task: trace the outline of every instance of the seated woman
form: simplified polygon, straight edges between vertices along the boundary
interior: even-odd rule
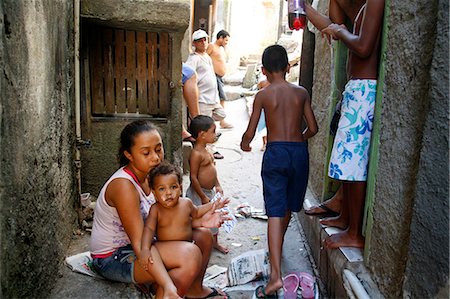
[[[151,249],[152,262],[146,271],[148,260],[141,260],[141,245],[144,223],[151,206],[155,201],[147,181],[147,174],[164,159],[164,151],[161,137],[156,127],[149,122],[140,120],[128,124],[123,130],[120,137],[119,159],[121,167],[107,181],[100,192],[95,210],[93,227],[90,245],[94,268],[105,278],[116,281],[142,284],[155,283],[157,287],[156,294],[157,298],[179,298],[184,296],[194,298],[228,298],[224,292],[208,288],[203,286],[203,278],[209,260],[212,247],[212,236],[210,230],[202,227],[218,227],[223,221],[222,215],[212,209],[201,218],[193,222],[193,243],[180,241],[156,242]]]

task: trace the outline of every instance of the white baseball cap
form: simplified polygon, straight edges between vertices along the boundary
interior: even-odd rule
[[[203,30],[201,29],[199,29],[194,32],[193,31],[192,38],[193,41],[198,40],[204,38],[208,38],[208,34]]]

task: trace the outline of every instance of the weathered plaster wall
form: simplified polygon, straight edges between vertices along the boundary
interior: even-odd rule
[[[449,98],[442,100],[435,98],[435,93],[430,91],[430,68],[435,46],[438,0],[424,2],[416,0],[411,1],[391,0],[389,5],[390,13],[388,20],[389,25],[386,58],[386,75],[381,115],[379,158],[373,213],[374,217],[370,250],[367,262],[382,293],[388,297],[397,298],[401,296],[408,257],[409,245],[415,243],[413,251],[426,251],[419,257],[428,264],[429,254],[436,254],[436,250],[441,254],[448,256],[448,250],[443,252],[444,247],[428,252],[434,244],[426,244],[426,240],[420,233],[412,230],[423,226],[424,231],[439,227],[440,222],[432,205],[441,200],[433,197],[426,186],[426,180],[417,179],[420,167],[434,164],[440,154],[423,145],[428,141],[423,137],[445,140],[448,133],[437,128],[431,131],[425,128],[426,119],[433,120],[443,119],[441,114],[434,115],[433,106],[442,104],[447,111]],[[438,276],[431,268],[425,279],[431,286]],[[430,175],[442,183],[434,171],[440,168],[436,165],[431,174],[424,170],[423,179]],[[411,226],[411,220],[416,211],[413,207],[425,209],[418,212],[416,225]],[[412,270],[419,266],[415,261],[410,261]],[[424,215],[428,215],[426,221],[422,222]],[[448,54],[442,53],[443,57],[448,58]],[[440,85],[436,88],[440,90],[444,86]],[[446,209],[440,204],[438,209]],[[448,159],[443,162],[448,166]],[[426,202],[434,203],[428,206]],[[429,238],[434,239],[430,234]]]
[[[181,134],[182,114],[181,71],[182,40],[189,24],[190,12],[190,0],[167,1],[161,0],[132,0],[81,0],[81,11],[82,17],[94,22],[99,22],[107,26],[134,30],[153,31],[162,31],[169,32],[169,37],[172,45],[170,78],[173,88],[170,89],[170,114],[166,120],[155,120],[155,124],[160,128],[164,136],[165,158],[182,167]],[[116,157],[118,149],[120,132],[126,124],[134,119],[112,119],[108,121],[94,120],[90,119],[90,115],[82,115],[87,124],[83,128],[82,139],[91,139],[93,143],[91,149],[82,149],[82,192],[89,192],[97,196],[104,183],[118,167],[118,163]]]
[[[113,27],[127,27],[136,30],[147,30],[150,28],[155,31],[158,30],[175,31],[184,33],[190,18],[190,0],[94,0],[81,0],[81,12],[83,17],[88,18],[92,18],[100,22],[103,22]]]
[[[325,38],[322,38],[320,34],[315,34],[314,66],[312,96],[312,106],[319,128],[319,132],[308,142],[310,158],[310,174],[309,187],[317,198],[321,198],[323,188],[326,158],[326,154],[328,145],[329,123],[329,115],[331,100],[331,60],[330,47]],[[321,13],[328,15],[328,0],[320,1],[318,9]]]
[[[430,73],[430,88],[427,96],[430,102],[426,109],[427,115],[419,165],[418,178],[415,193],[414,209],[411,228],[411,237],[409,245],[408,258],[405,281],[402,293],[403,297],[418,298],[449,298],[448,280],[449,266],[449,159],[449,60],[449,2],[440,0],[438,5],[436,35],[432,63]]]
[[[1,48],[0,61],[2,66],[0,96],[1,126],[0,137],[1,173],[0,177],[1,241],[1,298],[42,297],[47,294],[57,276],[58,268],[63,259],[76,219],[74,206],[77,198],[73,159],[74,151],[73,90],[73,14],[72,1],[55,0],[51,1],[36,0],[32,1],[5,0],[0,2],[1,30],[0,44]]]

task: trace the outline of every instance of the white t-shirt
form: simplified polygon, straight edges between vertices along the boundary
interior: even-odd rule
[[[197,74],[197,78],[199,93],[199,102],[207,104],[216,104],[220,102],[218,91],[216,75],[215,74],[211,58],[207,53],[201,54],[195,52],[190,54],[186,62],[186,64],[190,66],[195,70]]]
[[[98,198],[94,212],[94,218],[92,232],[90,242],[90,248],[91,254],[97,255],[100,254],[106,254],[115,251],[117,248],[122,247],[131,243],[124,229],[118,214],[116,208],[109,206],[105,198],[105,193],[109,183],[115,179],[120,178],[127,179],[132,182],[139,194],[140,198],[140,211],[144,222],[147,217],[151,206],[155,201],[153,194],[147,195],[145,193],[139,184],[134,180],[132,176],[124,171],[124,167],[121,167],[110,177],[101,190]]]

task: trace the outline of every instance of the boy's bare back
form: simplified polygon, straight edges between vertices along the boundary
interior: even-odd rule
[[[275,141],[285,141],[300,142],[304,141],[302,134],[302,122],[304,114],[304,108],[305,102],[309,101],[309,96],[306,90],[302,87],[297,86],[285,81],[272,82],[269,86],[259,92],[255,98],[255,104],[256,108],[260,107],[264,110],[267,129],[267,134],[268,142]],[[256,116],[261,114],[256,113]]]
[[[176,206],[168,209],[163,207],[157,203],[152,206],[149,218],[150,217],[156,217],[157,221],[156,230],[158,241],[174,241],[172,240],[181,241],[192,241],[192,232],[191,215],[193,207],[193,204],[190,199],[180,197]]]

